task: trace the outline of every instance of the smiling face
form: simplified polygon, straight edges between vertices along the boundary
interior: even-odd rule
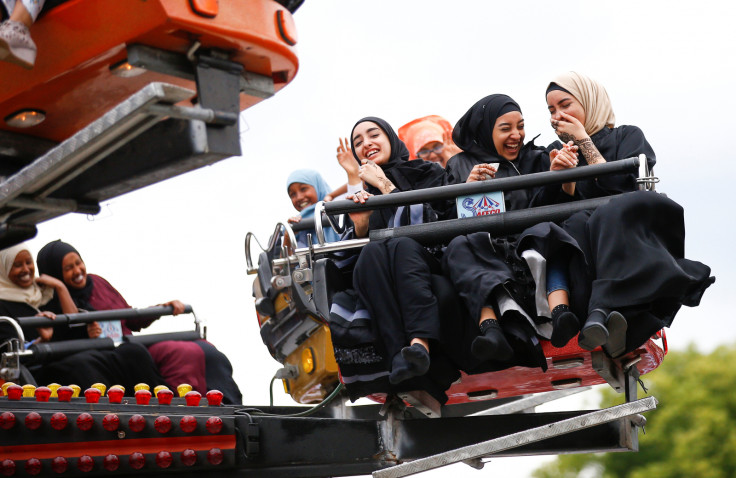
[[[27,288],[32,286],[34,282],[35,266],[30,251],[24,250],[19,252],[16,256],[8,275],[9,280],[21,288]]]
[[[391,153],[391,148],[389,139],[385,132],[375,123],[367,121],[358,124],[354,129],[352,135],[353,144],[356,154],[359,159],[369,159],[378,165],[386,164],[389,161]]]
[[[525,137],[524,122],[522,114],[518,111],[511,111],[497,118],[492,133],[492,138],[494,146],[501,157],[511,161],[517,159]]]
[[[77,253],[73,252],[69,252],[64,257],[62,261],[62,273],[64,283],[69,287],[76,289],[80,289],[84,288],[87,282],[87,276],[85,264]]]
[[[563,112],[576,118],[581,124],[585,125],[585,111],[581,103],[571,94],[565,91],[557,90],[552,90],[547,95],[547,99],[548,109],[551,115],[551,118],[558,121],[562,119],[559,113]]]
[[[291,199],[292,203],[296,210],[301,212],[305,208],[318,202],[318,196],[315,188],[308,184],[296,182],[289,185],[288,190],[289,198]]]

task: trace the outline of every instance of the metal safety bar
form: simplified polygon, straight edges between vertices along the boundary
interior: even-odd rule
[[[643,399],[601,410],[595,411],[572,418],[564,420],[460,448],[373,472],[372,477],[377,478],[397,478],[406,476],[467,460],[472,460],[495,454],[502,451],[511,449],[613,421],[633,416],[655,409],[658,401],[653,397],[648,397]]]
[[[633,157],[617,161],[560,171],[542,172],[506,178],[501,178],[490,181],[482,181],[415,190],[370,197],[362,204],[347,200],[333,201],[324,203],[323,212],[329,215],[343,214],[411,204],[416,204],[451,199],[461,196],[499,191],[507,191],[575,181],[588,178],[619,174],[626,172],[636,172],[640,165],[640,158]],[[315,206],[315,217],[318,211]]]
[[[125,309],[98,311],[94,311],[82,313],[66,314],[58,314],[54,320],[47,317],[23,317],[15,319],[21,327],[57,327],[78,324],[86,324],[94,322],[100,322],[118,320],[143,319],[153,319],[168,315],[172,315],[173,311],[173,306],[156,306],[152,307],[139,309]],[[194,312],[190,305],[185,305],[184,314],[189,314]]]
[[[253,264],[251,252],[251,242],[253,238],[263,252],[268,252],[273,251],[277,244],[281,230],[282,228],[293,249],[297,244],[294,231],[288,223],[277,223],[266,248],[264,248],[252,232],[247,232],[245,239],[245,253],[247,270],[247,274],[254,274],[258,271],[258,267],[254,267]]]

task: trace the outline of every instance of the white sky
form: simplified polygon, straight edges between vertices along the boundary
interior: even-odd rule
[[[701,307],[681,310],[668,336],[670,348],[681,349],[693,342],[703,352],[736,339],[730,295],[734,289],[734,255],[727,242],[733,235],[730,189],[736,171],[730,139],[736,126],[734,84],[736,40],[732,27],[736,7],[732,2],[636,1],[603,2],[538,0],[525,2],[386,0],[362,1],[310,0],[294,15],[299,32],[300,70],[295,80],[276,96],[241,114],[243,155],[109,202],[98,217],[69,216],[42,224],[32,244],[35,250],[58,237],[78,247],[90,272],[105,276],[133,306],[146,306],[177,298],[192,304],[199,316],[208,322],[208,338],[231,358],[246,404],[268,403],[268,381],[279,367],[260,340],[251,293],[252,276],[246,276],[243,241],[246,231],[254,231],[264,242],[277,222],[295,213],[285,192],[285,178],[294,169],[308,167],[320,170],[333,188],[345,180],[334,158],[339,136],[347,136],[356,120],[368,114],[383,117],[396,128],[414,118],[439,113],[453,123],[478,99],[492,93],[507,93],[517,100],[524,111],[528,139],[541,133],[538,145],[554,140],[544,100],[545,85],[559,72],[576,69],[603,82],[612,100],[618,123],[641,126],[657,155],[658,189],[685,207],[687,227],[687,257],[710,264],[718,281],[706,292]],[[509,478],[528,476],[540,461],[535,458],[496,459],[480,474],[461,464],[423,476],[446,476],[450,473],[484,477],[494,470]],[[276,403],[293,403],[276,384]],[[179,319],[169,319],[157,329],[171,329]]]

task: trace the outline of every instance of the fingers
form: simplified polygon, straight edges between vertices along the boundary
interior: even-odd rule
[[[346,199],[352,199],[355,203],[359,203],[362,204],[366,202],[367,198],[371,197],[373,195],[369,193],[366,191],[362,190],[357,192],[353,195],[349,195]]]

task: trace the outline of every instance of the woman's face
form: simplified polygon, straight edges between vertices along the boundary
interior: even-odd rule
[[[10,281],[19,287],[23,288],[27,288],[32,286],[34,282],[35,270],[33,259],[29,251],[23,250],[17,254],[8,275]]]
[[[385,132],[375,123],[366,121],[358,124],[353,131],[353,135],[352,140],[355,151],[359,159],[367,159],[371,160],[378,165],[383,165],[389,161],[391,153],[390,141]]]
[[[69,252],[64,257],[62,263],[62,273],[64,283],[69,287],[76,289],[81,289],[85,287],[87,280],[86,266],[79,255],[74,252]]]
[[[551,115],[551,118],[558,121],[562,119],[560,113],[563,112],[577,119],[581,124],[585,125],[585,112],[581,103],[569,93],[561,90],[552,90],[547,95],[547,99],[548,109]]]
[[[493,144],[500,156],[508,160],[515,160],[518,156],[525,137],[524,120],[520,111],[511,111],[497,118],[496,122],[493,128],[492,135]]]
[[[318,196],[315,188],[308,184],[296,182],[289,185],[288,189],[288,193],[293,205],[297,211],[301,211],[307,207],[318,202]]]

